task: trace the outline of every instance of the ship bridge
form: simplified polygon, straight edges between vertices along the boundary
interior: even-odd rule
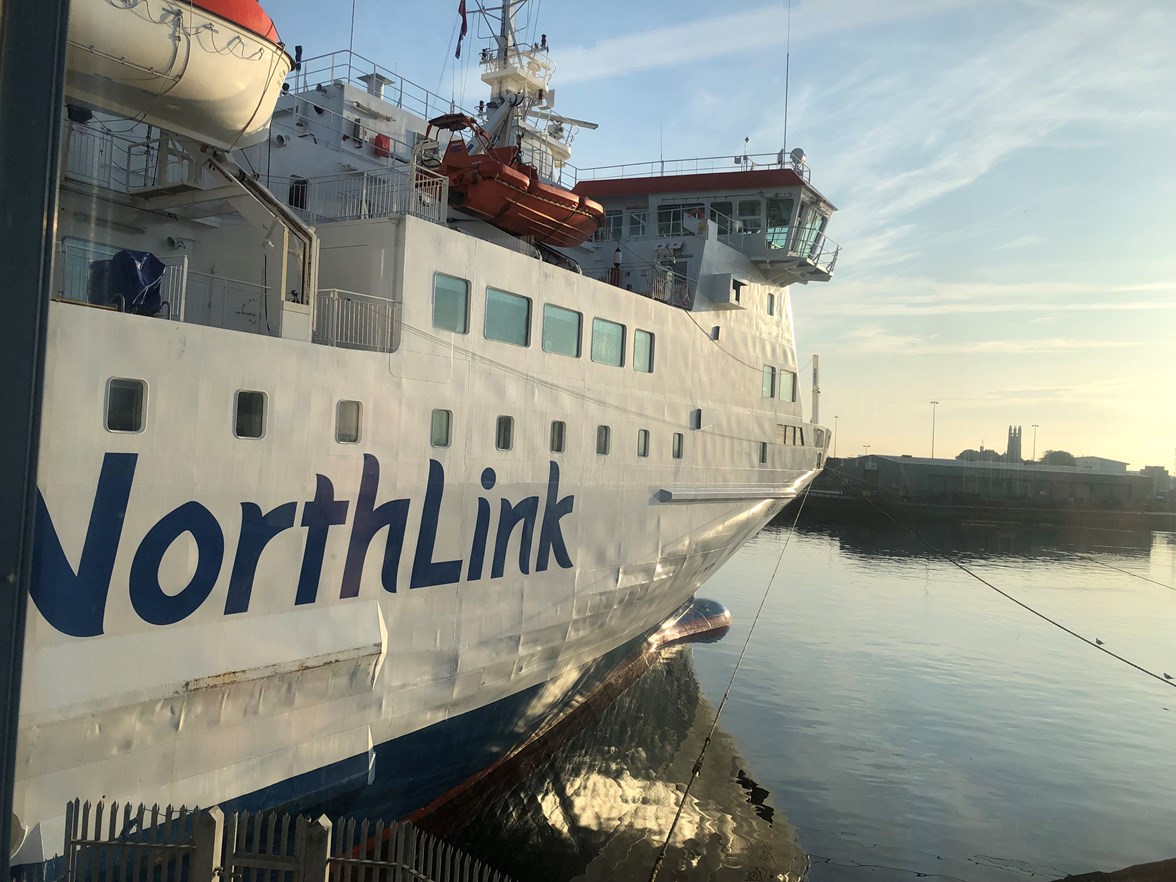
[[[826,227],[835,207],[811,184],[802,151],[769,155],[733,157],[714,157],[579,169],[574,192],[597,199],[606,208],[606,219],[597,232],[594,241],[651,238],[673,241],[694,236],[706,237],[713,226],[719,240],[744,254],[772,285],[830,281],[841,247],[826,235]]]

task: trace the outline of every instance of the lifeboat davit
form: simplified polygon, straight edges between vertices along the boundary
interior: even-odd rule
[[[480,153],[471,153],[465,141],[459,138],[451,141],[442,159],[439,171],[449,178],[450,203],[456,208],[472,213],[509,232],[531,237],[538,243],[561,247],[571,247],[582,243],[592,236],[603,220],[604,208],[591,199],[540,180],[535,169],[518,161],[518,147],[489,147]],[[456,131],[470,127],[479,135],[479,129],[471,118],[456,114],[431,120],[431,126]]]
[[[146,0],[73,0],[70,5],[66,90],[67,100],[137,119],[223,149],[248,145],[267,128],[284,80],[294,63],[279,41],[274,23],[255,0],[189,0],[159,3]]]

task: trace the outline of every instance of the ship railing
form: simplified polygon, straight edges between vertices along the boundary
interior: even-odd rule
[[[786,227],[770,227],[763,231],[721,234],[718,240],[746,254],[752,259],[775,261],[783,259],[793,259],[807,264],[825,273],[832,273],[837,262],[842,246],[812,227]]]
[[[365,219],[405,215],[412,215],[442,225],[447,219],[448,178],[421,167],[408,167],[314,178],[305,181],[305,191],[298,195],[291,186],[293,208],[309,223],[316,224],[328,221]]]
[[[556,67],[549,55],[546,46],[541,44],[523,44],[512,46],[506,53],[506,64],[546,83],[550,82]],[[480,63],[484,73],[493,73],[501,69],[496,43],[491,43],[481,50]]]
[[[707,173],[789,168],[794,171],[807,183],[810,179],[810,169],[807,163],[795,163],[786,151],[776,153],[733,156],[729,155],[667,160],[661,160],[586,168],[577,168],[569,164],[564,167],[575,176],[576,181],[605,180],[653,177]]]
[[[399,348],[401,333],[401,303],[383,298],[339,289],[320,289],[315,302],[312,341],[325,345],[378,352],[394,352]]]
[[[390,69],[350,50],[340,50],[303,60],[300,70],[292,72],[287,79],[292,82],[291,90],[297,92],[305,91],[321,84],[343,81],[372,93],[378,87],[381,99],[427,120],[440,114],[454,112],[460,109],[453,101],[404,78]]]
[[[694,287],[686,276],[674,272],[668,268],[646,261],[638,260],[636,264],[648,270],[649,287],[647,291],[636,290],[632,292],[683,309],[692,310],[694,302]],[[586,272],[589,277],[617,287],[626,287],[620,266]]]
[[[129,194],[135,194],[147,190],[193,186],[198,182],[199,165],[168,137],[149,138],[116,132],[104,128],[99,120],[89,124],[71,123],[66,135],[67,145],[64,173],[67,179]]]

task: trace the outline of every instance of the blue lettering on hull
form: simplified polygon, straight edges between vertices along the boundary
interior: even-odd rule
[[[318,602],[326,545],[332,528],[345,526],[351,513],[351,529],[339,592],[342,599],[359,596],[364,565],[377,532],[387,529],[381,568],[382,589],[395,593],[412,501],[406,497],[377,503],[381,467],[376,457],[366,453],[356,502],[336,498],[333,482],[318,474],[313,498],[302,503],[301,520],[296,520],[298,502],[287,502],[264,514],[255,502],[242,502],[236,552],[231,565],[223,614],[241,614],[249,609],[259,562],[268,543],[283,531],[304,528],[303,554],[297,582],[289,586],[291,607]],[[56,631],[79,638],[104,634],[107,603],[137,466],[138,454],[108,452],[104,457],[76,572],[67,558],[45,500],[38,491],[31,596],[42,616]],[[125,590],[136,614],[145,622],[164,627],[184,620],[207,602],[225,567],[225,529],[207,507],[192,499],[164,515],[138,540]],[[512,541],[518,541],[514,567],[523,575],[548,570],[553,556],[560,569],[574,566],[562,532],[562,520],[574,511],[574,495],[559,497],[559,464],[551,461],[545,497],[531,496],[515,501],[500,497],[498,524],[491,555],[490,580],[506,577]],[[443,464],[432,459],[411,561],[410,590],[450,584],[482,580],[490,536],[491,500],[479,496],[472,544],[467,559],[437,560],[435,553],[445,489]],[[198,550],[196,568],[187,585],[175,593],[163,590],[158,571],[168,549],[187,532]],[[484,491],[492,490],[497,477],[489,467],[480,475]],[[531,556],[537,528],[537,551]]]

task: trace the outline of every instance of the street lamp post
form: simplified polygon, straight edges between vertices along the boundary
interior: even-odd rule
[[[839,417],[835,414],[834,420],[835,424],[834,435],[834,457],[837,458],[837,450],[838,428],[838,421]]]
[[[1036,461],[1036,437],[1038,426],[1038,424],[1032,424],[1033,432],[1033,446],[1032,461]]]
[[[932,422],[931,445],[931,458],[934,459],[935,437],[936,407],[940,403],[936,400],[932,400],[930,403],[932,407]]]

